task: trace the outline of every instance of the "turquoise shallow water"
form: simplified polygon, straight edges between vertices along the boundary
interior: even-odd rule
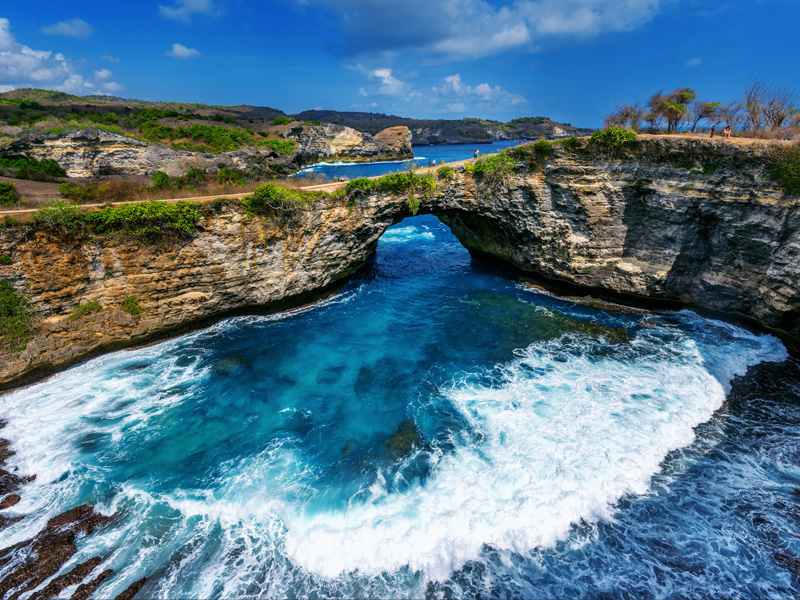
[[[463,160],[473,158],[475,150],[479,151],[482,155],[496,153],[504,149],[518,144],[520,140],[506,140],[485,144],[456,144],[417,146],[413,146],[414,159],[399,161],[390,161],[370,163],[362,163],[324,162],[306,167],[296,175],[301,178],[313,175],[321,175],[331,179],[342,177],[349,179],[378,176],[396,172],[401,172],[411,168],[428,167],[434,159],[437,164]]]
[[[31,387],[0,397],[0,408],[22,472],[38,474],[18,508],[29,517],[1,533],[3,546],[28,538],[56,513],[87,501],[116,516],[111,527],[81,541],[75,563],[101,553],[115,573],[97,592],[109,598],[145,575],[144,597],[675,597],[796,597],[800,588],[790,572],[800,549],[796,536],[800,505],[792,490],[800,485],[800,375],[779,341],[689,313],[620,312],[579,306],[529,290],[496,268],[474,260],[433,216],[405,220],[381,237],[377,256],[337,297],[312,307],[279,315],[228,319],[206,330],[143,349],[106,355]]]

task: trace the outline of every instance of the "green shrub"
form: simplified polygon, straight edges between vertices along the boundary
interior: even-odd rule
[[[467,171],[475,176],[491,181],[499,181],[505,175],[511,173],[514,167],[514,163],[508,154],[504,153],[491,155],[465,166]]]
[[[184,202],[172,203],[152,201],[128,204],[112,207],[106,207],[101,210],[83,215],[83,220],[92,225],[98,233],[106,235],[117,234],[132,237],[146,243],[153,243],[171,237],[180,237],[196,231],[201,216],[198,205]]]
[[[134,295],[130,295],[125,298],[121,305],[122,309],[128,312],[132,315],[137,317],[146,311],[141,307],[137,299]]]
[[[413,216],[417,214],[420,206],[420,200],[415,197],[412,192],[408,194],[407,204]]]
[[[256,214],[264,214],[272,211],[289,212],[299,210],[322,194],[305,192],[294,189],[281,187],[274,183],[270,182],[257,187],[252,194],[242,199],[242,205],[249,211]]]
[[[0,351],[10,354],[24,350],[32,334],[31,322],[32,318],[32,307],[28,299],[18,294],[8,281],[0,281]]]
[[[713,175],[716,171],[717,166],[716,163],[707,163],[702,166],[702,174],[705,175]]]
[[[96,187],[87,185],[81,185],[67,182],[59,185],[58,190],[62,197],[78,202],[89,202],[95,199],[96,191]]]
[[[57,230],[70,230],[75,228],[81,220],[81,213],[78,205],[68,203],[62,200],[51,200],[51,202],[40,208],[33,216],[34,222],[45,227]]]
[[[537,156],[541,158],[545,158],[551,156],[553,152],[553,143],[545,138],[541,138],[533,144],[533,148],[534,152]]]
[[[68,177],[66,172],[54,159],[44,159],[40,161],[35,159],[20,159],[0,158],[0,168],[10,168],[17,171],[17,175],[28,172],[41,173],[53,177]],[[24,179],[30,177],[20,177]]]
[[[348,182],[345,188],[348,193],[356,191],[362,191],[370,192],[375,189],[375,183],[373,180],[366,178],[358,178]]]
[[[193,184],[196,185],[206,181],[207,179],[206,175],[203,171],[195,167],[191,167],[188,171],[184,177],[185,181],[189,184]]]
[[[14,205],[18,204],[20,197],[18,192],[14,183],[8,182],[0,182],[0,205]]]
[[[6,266],[11,264],[11,259],[8,255],[2,254],[4,255],[0,255],[0,265],[2,265]]]
[[[566,150],[572,152],[576,150],[580,146],[580,142],[578,138],[574,135],[569,138],[565,139],[561,142]]]
[[[455,176],[455,172],[450,166],[446,165],[441,167],[436,171],[437,175],[440,179],[447,180],[451,179]]]
[[[291,155],[296,146],[296,142],[293,140],[284,140],[276,138],[269,138],[256,144],[260,148],[265,147],[273,149],[279,154],[283,156]]]
[[[284,125],[292,122],[294,120],[288,116],[277,116],[272,119],[271,124],[273,126]]]
[[[623,146],[626,142],[631,142],[637,140],[637,134],[629,130],[618,128],[611,128],[594,132],[591,137],[591,142],[609,149],[613,151],[618,149]]]
[[[102,311],[102,307],[98,300],[93,300],[84,304],[80,304],[73,309],[67,319],[70,322],[89,315],[95,313]]]
[[[790,146],[777,147],[772,148],[768,155],[771,165],[768,167],[767,172],[771,178],[779,182],[783,187],[785,192],[792,195],[800,196],[800,143],[796,143]]]
[[[161,171],[158,171],[152,175],[152,187],[155,189],[173,189],[174,187],[173,183],[170,177],[165,173]]]
[[[227,167],[223,167],[217,172],[216,179],[217,183],[224,185],[237,185],[246,183],[247,180],[245,174],[240,171],[231,169]]]

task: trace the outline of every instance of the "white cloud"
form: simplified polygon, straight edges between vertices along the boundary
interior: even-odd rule
[[[402,93],[405,85],[404,82],[399,80],[392,74],[392,70],[387,68],[367,69],[360,65],[356,65],[355,69],[366,75],[372,80],[378,80],[377,94],[386,95],[396,95]],[[361,87],[358,92],[363,96],[369,95],[368,91]]]
[[[386,60],[389,55],[410,51],[434,61],[463,60],[492,55],[515,48],[536,49],[551,38],[562,37],[585,39],[605,33],[631,30],[652,19],[665,0],[518,0],[503,7],[489,0],[405,0],[401,2],[390,0],[305,0],[302,4],[324,5],[339,19],[344,41],[342,49],[347,54]]]
[[[466,112],[467,108],[466,104],[459,102],[453,103],[446,105],[445,110],[447,112],[451,112],[462,113]]]
[[[686,68],[687,67],[695,67],[701,65],[703,61],[702,58],[697,57],[691,59],[685,63]]]
[[[110,80],[113,74],[105,69],[95,72],[94,81],[85,79],[62,53],[54,53],[48,50],[36,50],[17,42],[11,31],[10,20],[0,17],[0,88],[4,91],[21,88],[32,87],[57,90],[75,94],[90,94],[122,90],[122,85]]]
[[[115,63],[115,64],[120,62],[120,59],[116,57],[107,54],[107,55],[102,56],[102,60],[107,61],[105,62]]]
[[[513,106],[527,103],[527,101],[523,96],[509,92],[496,85],[493,87],[486,83],[481,83],[474,87],[467,85],[463,83],[460,74],[455,74],[443,78],[443,85],[432,88],[432,91],[445,97],[449,96],[470,97],[479,101],[490,103],[495,106],[501,105],[508,106]]]
[[[159,14],[165,18],[179,21],[190,22],[192,15],[199,14],[205,14],[211,16],[216,16],[220,13],[216,8],[211,0],[177,0],[176,4],[172,6],[159,5]]]
[[[41,29],[41,33],[49,35],[58,35],[79,38],[88,38],[92,31],[92,29],[87,22],[77,18],[74,18],[57,23],[53,25],[47,26]]]
[[[174,43],[171,50],[166,52],[165,54],[174,58],[181,59],[190,59],[202,56],[198,50],[181,45],[182,44]]]

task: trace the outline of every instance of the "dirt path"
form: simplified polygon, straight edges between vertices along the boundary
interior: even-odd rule
[[[203,196],[164,199],[156,201],[171,203],[184,202],[209,202],[218,198],[241,199],[253,193],[251,191],[232,194],[218,194]],[[335,181],[327,183],[293,188],[305,191],[319,191],[331,193],[347,185],[347,181]],[[90,204],[81,204],[80,208],[100,208],[108,206],[115,206],[140,203],[148,200],[131,200],[127,201],[94,203]],[[38,208],[7,210],[0,209],[0,217],[22,216],[38,212]],[[424,173],[437,169],[446,164],[452,167],[458,165],[465,164],[468,160],[437,164],[435,167],[423,167],[414,170]],[[376,179],[384,175],[369,177],[369,179]]]

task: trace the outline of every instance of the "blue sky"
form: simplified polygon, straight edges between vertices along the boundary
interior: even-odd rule
[[[382,112],[420,118],[484,117],[505,120],[520,116],[546,116],[578,126],[596,127],[617,103],[646,99],[653,91],[691,85],[702,99],[726,102],[738,97],[745,79],[754,76],[800,91],[800,46],[797,42],[800,0],[761,0],[711,3],[689,0],[373,0],[172,0],[111,3],[106,1],[54,2],[39,0],[33,9],[25,2],[8,3],[0,12],[0,91],[22,87],[40,87],[80,94],[105,93],[139,99],[270,106],[291,113],[312,108]]]

